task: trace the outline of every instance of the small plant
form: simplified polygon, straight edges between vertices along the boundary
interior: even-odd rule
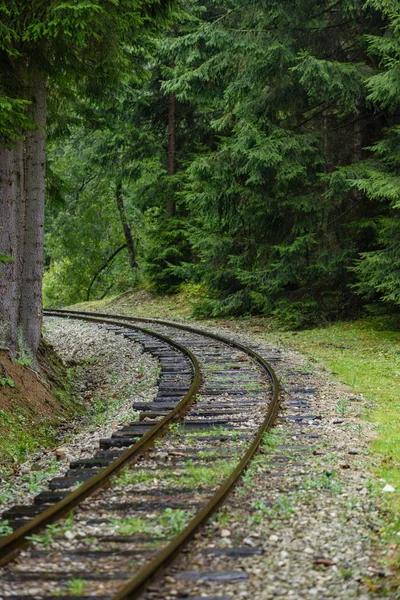
[[[183,425],[180,421],[179,423],[174,423],[170,426],[169,430],[172,435],[176,435],[176,436],[184,434],[183,433]]]
[[[252,507],[256,512],[253,514],[252,519],[257,524],[261,522],[265,516],[273,517],[283,519],[288,519],[292,515],[294,511],[292,499],[289,497],[285,496],[283,497],[279,497],[274,504],[270,506],[262,499],[258,499],[253,503]]]
[[[32,536],[28,536],[26,539],[33,542],[35,545],[39,544],[47,548],[55,541],[56,537],[62,536],[73,525],[74,519],[73,513],[71,513],[65,521],[61,523],[57,523],[48,525],[42,534],[33,534]]]
[[[230,521],[232,518],[232,514],[230,510],[226,508],[218,511],[216,519],[218,521],[219,525],[223,527],[227,525]]]
[[[14,362],[22,367],[27,366],[33,367],[33,362],[32,358],[28,355],[24,353],[21,353],[18,357],[14,359]]]
[[[15,386],[15,384],[12,378],[12,377],[8,376],[0,377],[0,385],[3,387],[7,386],[14,388]]]
[[[11,534],[12,532],[13,534],[13,530],[9,525],[9,521],[7,520],[3,520],[1,521],[0,522],[0,537],[6,536]]]
[[[173,509],[168,506],[160,517],[160,521],[164,531],[168,535],[176,535],[182,531],[188,518],[189,514],[188,512],[182,509]]]
[[[263,499],[258,499],[252,504],[252,508],[256,511],[252,516],[252,519],[254,523],[258,524],[262,522],[264,516],[272,514],[271,513],[271,508],[267,505]]]
[[[335,408],[335,411],[338,416],[344,417],[347,411],[348,407],[348,401],[346,398],[342,398],[337,401]]]
[[[275,433],[269,432],[264,434],[262,440],[261,444],[261,448],[265,451],[269,451],[273,449],[277,446],[279,442],[279,438],[278,437]]]
[[[109,381],[114,384],[118,383],[120,380],[121,382],[121,378],[118,374],[114,373],[110,373],[109,376]]]
[[[242,480],[245,485],[245,486],[250,487],[250,488],[255,486],[254,478],[255,474],[253,469],[251,467],[246,470],[246,471],[242,477]]]
[[[338,479],[335,471],[323,471],[320,475],[316,475],[311,481],[311,479],[304,483],[304,489],[324,489],[329,491],[333,493],[340,493],[342,489],[341,483]]]
[[[25,538],[35,544],[39,544],[46,548],[50,546],[54,541],[56,537],[59,533],[59,525],[55,524],[47,526],[45,530],[42,534],[34,534]]]
[[[6,424],[10,425],[14,422],[13,421],[11,417],[10,414],[3,410],[0,410],[0,424]]]
[[[141,534],[146,533],[155,535],[159,535],[160,531],[154,523],[154,521],[150,523],[145,520],[145,519],[137,517],[129,517],[125,519],[120,518],[116,518],[111,521],[111,526],[117,530],[119,534],[126,536],[130,536],[134,534],[141,533]]]
[[[67,591],[68,591],[70,595],[75,596],[74,595],[78,596],[82,594],[85,590],[86,584],[87,586],[87,581],[82,579],[71,579],[71,580],[67,585]]]
[[[58,464],[57,460],[54,456],[50,462],[46,469],[41,470],[37,471],[33,471],[29,474],[23,475],[22,479],[27,485],[29,491],[35,493],[40,491],[42,483],[58,471]]]

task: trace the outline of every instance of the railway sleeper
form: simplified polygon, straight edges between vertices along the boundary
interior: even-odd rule
[[[3,578],[7,581],[17,582],[34,581],[52,581],[67,582],[73,579],[84,579],[88,581],[121,581],[129,579],[132,575],[131,572],[91,573],[86,570],[82,570],[80,571],[58,572],[37,571],[33,572],[14,571],[4,573]]]
[[[71,476],[71,471],[67,472],[66,476],[62,477],[56,478],[49,482],[49,489],[54,491],[59,490],[68,489],[74,486],[90,479],[90,478],[98,473],[98,470],[79,470],[77,475],[77,470],[74,470],[75,475]]]
[[[44,491],[35,496],[34,501],[35,504],[43,505],[48,504],[53,504],[65,498],[71,492],[65,491]]]
[[[36,600],[36,598],[39,600],[60,600],[60,598],[63,600],[93,600],[93,595],[89,596],[81,595],[80,596],[74,595],[73,596],[69,595],[61,595],[63,596],[58,595],[54,596],[55,595],[45,595],[39,594],[41,595],[31,594],[26,595],[20,594],[11,596],[13,600]],[[102,596],[96,595],[96,600],[111,600],[111,596]],[[207,599],[201,599],[203,600],[208,600]]]
[[[136,443],[141,436],[134,435],[136,436],[128,436],[117,438],[104,438],[99,440],[100,448],[105,450],[112,448],[120,448],[127,447],[131,446]]]
[[[111,456],[107,458],[97,458],[83,459],[79,459],[70,463],[70,470],[80,469],[84,469],[97,467],[101,468],[109,466],[113,460]]]

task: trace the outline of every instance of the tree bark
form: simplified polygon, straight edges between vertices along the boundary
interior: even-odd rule
[[[29,94],[31,118],[37,127],[27,132],[26,137],[25,176],[25,223],[19,321],[23,348],[35,356],[39,345],[42,322],[42,285],[43,263],[45,180],[46,158],[46,81],[44,75],[32,68],[29,75],[28,94]]]
[[[0,148],[0,254],[9,255],[13,259],[0,266],[0,347],[9,348],[12,355],[15,355],[17,347],[18,292],[17,253],[17,220],[15,162],[15,149]]]
[[[122,191],[122,183],[118,183],[116,189],[116,194],[115,196],[117,205],[119,212],[129,256],[132,269],[137,269],[138,266],[136,260],[136,256],[133,237],[132,232],[127,219],[124,203]]]
[[[176,171],[176,99],[175,94],[171,93],[169,94],[168,113],[168,162],[167,171],[170,176],[174,175]],[[171,217],[175,215],[175,197],[170,197],[167,201],[167,215]]]

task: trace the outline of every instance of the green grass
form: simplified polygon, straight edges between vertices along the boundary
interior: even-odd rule
[[[129,536],[137,534],[147,534],[155,536],[172,536],[176,535],[182,531],[185,525],[192,516],[191,512],[180,509],[174,509],[167,507],[160,515],[151,515],[151,519],[138,517],[116,518],[111,521],[111,525],[120,535]]]
[[[0,410],[0,424],[3,432],[0,436],[0,455],[2,464],[0,466],[0,477],[6,476],[13,464],[21,462],[31,453],[35,451],[39,448],[47,448],[55,445],[57,438],[56,426],[58,422],[42,424],[32,428],[27,412],[17,406],[13,413],[2,410]]]
[[[193,304],[206,294],[200,285],[188,284],[184,284],[178,294],[163,296],[156,296],[151,292],[151,288],[145,285],[117,296],[110,297],[97,301],[80,303],[67,308],[75,310],[81,310],[105,312],[112,311],[131,316],[158,318],[168,318],[175,319],[191,317],[192,309]]]
[[[381,462],[376,471],[378,476],[384,478],[400,492],[400,396],[399,392],[400,378],[400,331],[395,329],[388,319],[371,318],[353,322],[337,323],[324,328],[294,333],[280,333],[281,339],[308,355],[331,371],[339,380],[347,384],[357,392],[372,400],[374,405],[366,417],[377,426],[377,437],[372,444],[372,452],[381,456]],[[335,410],[339,416],[344,416],[353,402],[339,401]],[[394,506],[400,513],[400,493],[393,495]]]
[[[151,471],[136,469],[126,469],[113,483],[114,486],[122,486],[133,485],[141,483],[148,483],[154,480],[163,481],[171,486],[176,485],[182,487],[214,487],[217,483],[221,483],[224,477],[230,473],[236,464],[234,461],[222,460],[218,460],[213,466],[193,465],[188,461],[185,467],[185,470],[178,474],[172,471]]]
[[[63,536],[74,524],[74,516],[72,511],[67,518],[60,523],[56,523],[47,525],[43,532],[39,534],[34,534],[30,536],[27,536],[27,540],[31,541],[35,545],[40,545],[46,548],[50,546],[55,541],[57,537]]]

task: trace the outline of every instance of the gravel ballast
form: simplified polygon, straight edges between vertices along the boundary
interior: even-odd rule
[[[362,418],[371,406],[362,395],[356,395],[318,366],[297,352],[281,348],[281,359],[273,365],[281,380],[283,391],[282,411],[275,430],[274,447],[265,449],[254,461],[241,483],[209,524],[190,545],[184,558],[176,561],[165,576],[146,593],[143,598],[171,599],[176,598],[251,598],[257,600],[268,600],[281,597],[295,600],[328,599],[336,600],[390,598],[400,598],[397,592],[382,593],[391,573],[379,564],[373,545],[380,527],[380,514],[371,484],[372,459],[369,455],[369,445],[374,435],[374,427]],[[267,358],[273,348],[266,341],[220,328],[201,327],[220,333],[254,347]],[[249,557],[228,557],[220,554],[224,548],[255,549],[256,554]],[[386,482],[380,481],[383,490]]]
[[[229,499],[163,577],[142,596],[147,599],[204,598],[270,600],[277,598],[289,598],[295,600],[334,600],[400,598],[400,594],[392,590],[386,594],[382,591],[391,574],[378,563],[373,543],[380,529],[380,515],[372,488],[371,470],[373,459],[369,455],[369,444],[374,435],[374,427],[362,418],[370,407],[366,399],[350,391],[317,365],[296,352],[280,348],[281,359],[272,364],[281,379],[283,391],[282,409],[275,431]],[[106,422],[94,426],[87,423],[84,430],[70,441],[63,440],[52,453],[35,457],[23,467],[29,470],[57,456],[62,474],[70,460],[92,456],[100,437],[106,436],[132,415],[132,401],[139,399],[152,401],[157,363],[148,355],[143,355],[139,346],[96,326],[51,319],[46,324],[46,336],[66,360],[85,364],[80,385],[82,398],[92,402],[94,386],[96,399],[105,394],[122,394],[123,400]],[[267,358],[278,350],[259,338],[236,334],[224,328],[205,328],[252,346]],[[231,548],[250,550],[250,556],[232,556]],[[15,491],[21,495],[27,494],[23,484],[16,483]],[[137,396],[125,393],[132,388],[137,390]],[[386,482],[380,481],[382,491]]]
[[[0,484],[0,494],[5,499],[0,508],[2,512],[15,504],[32,502],[35,495],[40,491],[47,489],[47,480],[63,475],[72,461],[93,456],[98,447],[99,438],[108,437],[123,424],[133,419],[134,413],[132,406],[133,402],[152,401],[157,390],[158,361],[148,353],[143,352],[141,345],[116,335],[111,331],[97,325],[54,318],[46,318],[44,332],[45,339],[53,345],[67,367],[73,367],[74,379],[74,387],[78,392],[80,400],[89,412],[89,416],[81,417],[64,424],[58,431],[59,442],[56,447],[48,451],[35,453],[23,464],[15,476]],[[33,486],[29,480],[31,475],[39,472],[43,474],[43,480]]]

